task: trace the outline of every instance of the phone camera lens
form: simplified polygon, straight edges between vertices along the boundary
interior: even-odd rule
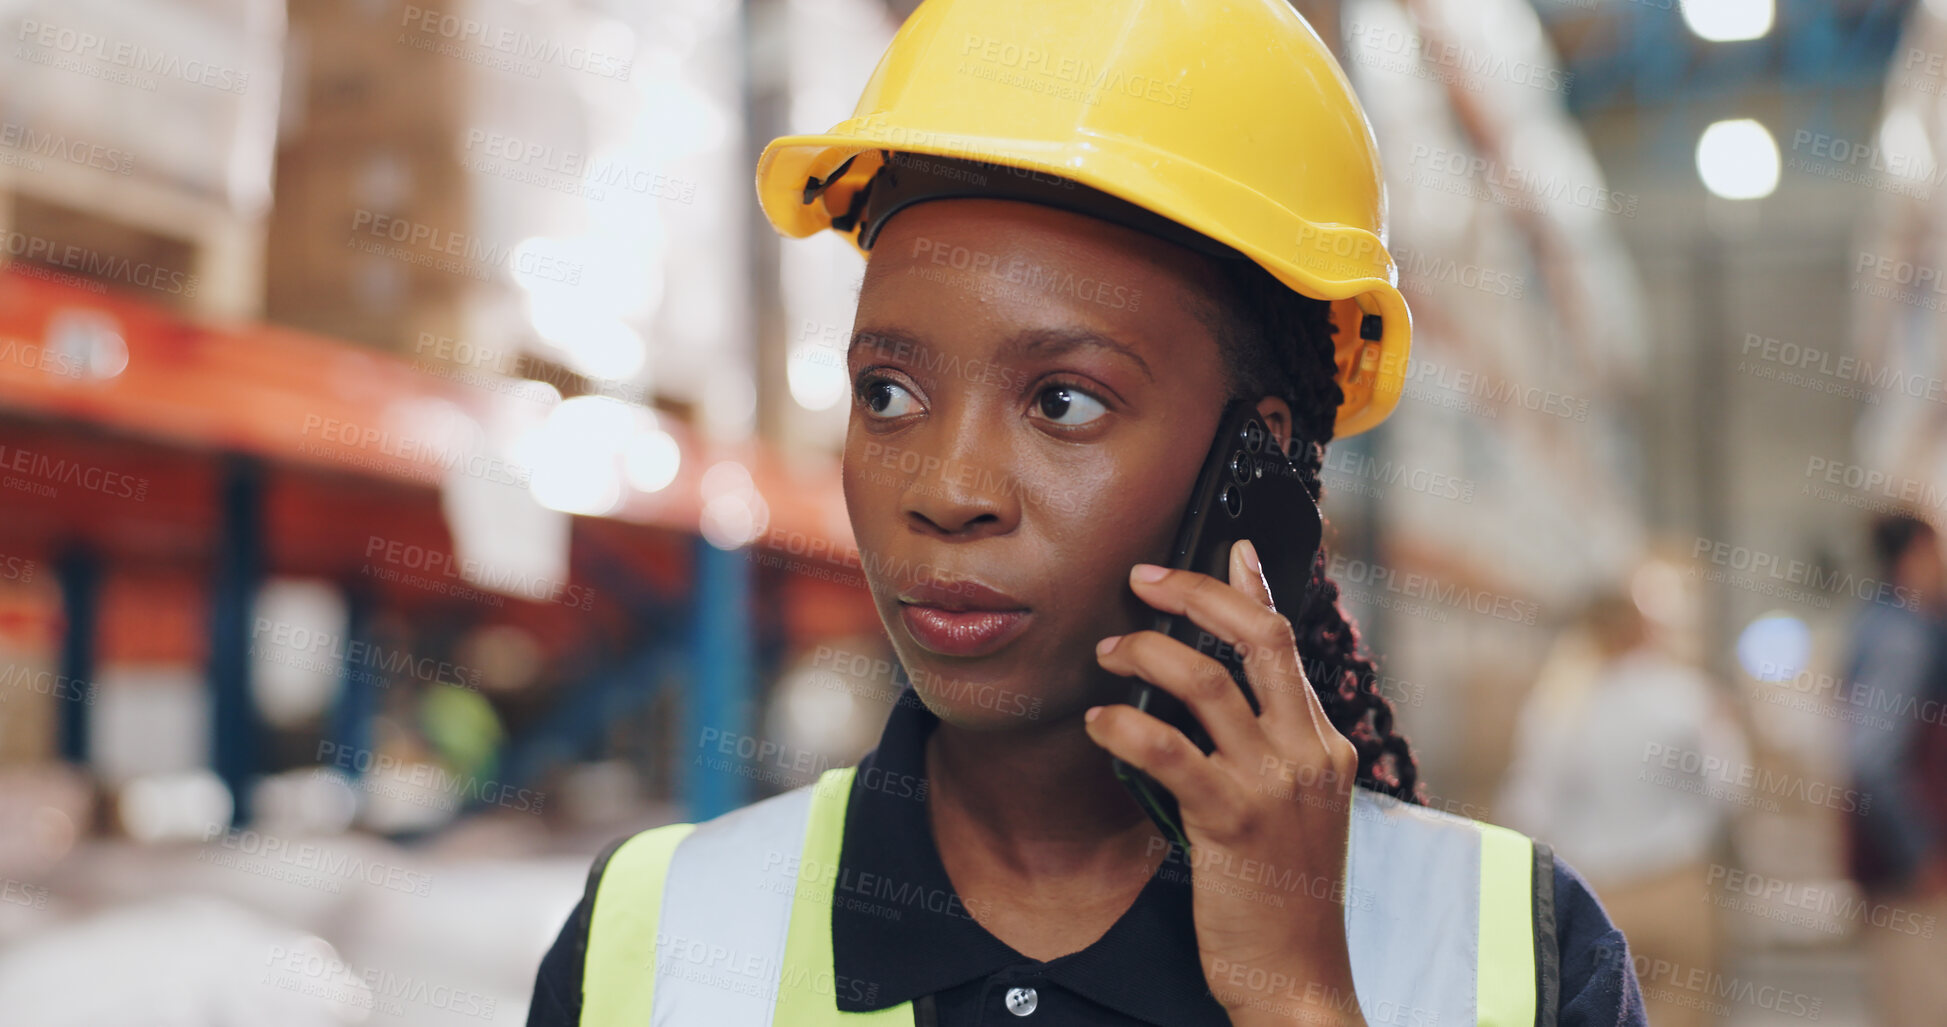
[[[1241,484],[1248,483],[1253,476],[1254,463],[1246,453],[1240,451],[1233,454],[1230,466],[1230,471],[1237,482]]]
[[[1241,515],[1243,503],[1243,491],[1234,485],[1227,485],[1222,492],[1222,501],[1229,515],[1234,518]]]
[[[1243,430],[1243,442],[1247,450],[1252,453],[1256,453],[1261,450],[1264,440],[1264,430],[1259,423],[1252,421],[1246,424]]]

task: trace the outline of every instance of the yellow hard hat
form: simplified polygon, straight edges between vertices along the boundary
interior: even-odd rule
[[[866,254],[873,240],[860,234],[866,187],[891,154],[920,154],[976,161],[1080,183],[1193,230],[1256,261],[1293,290],[1332,303],[1339,382],[1346,396],[1336,415],[1335,435],[1348,436],[1378,425],[1395,408],[1404,385],[1411,320],[1387,246],[1387,201],[1375,138],[1344,71],[1317,33],[1283,0],[1165,0],[925,0],[900,29],[877,65],[852,116],[823,134],[779,137],[764,149],[755,174],[761,206],[779,233],[800,238],[831,227]]]

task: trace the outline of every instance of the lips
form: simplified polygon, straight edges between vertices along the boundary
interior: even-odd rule
[[[973,579],[952,579],[932,581],[912,586],[902,591],[897,598],[903,603],[932,607],[949,611],[1019,611],[1027,609],[1027,605],[999,590]]]
[[[1033,612],[1018,600],[997,589],[971,579],[925,583],[908,588],[899,595],[901,620],[918,645],[939,655],[961,657],[986,656],[1002,648],[1023,632]]]

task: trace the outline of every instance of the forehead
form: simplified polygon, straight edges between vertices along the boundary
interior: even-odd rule
[[[885,223],[872,249],[860,295],[858,328],[863,332],[890,327],[886,321],[932,333],[985,329],[992,335],[1014,338],[1024,329],[1059,330],[1074,335],[1092,333],[1124,341],[1155,360],[1180,350],[1201,359],[1214,356],[1210,297],[1216,273],[1208,258],[1147,233],[1095,217],[1038,204],[1009,200],[957,198],[923,202],[900,211]]]
[[[1055,207],[1016,200],[957,197],[923,202],[903,209],[885,222],[874,244],[867,271],[868,282],[877,268],[919,258],[934,262],[979,261],[984,267],[1005,256],[1070,267],[1090,266],[1125,279],[1148,278],[1172,282],[1199,292],[1206,288],[1211,274],[1206,259],[1183,247],[1125,225]]]

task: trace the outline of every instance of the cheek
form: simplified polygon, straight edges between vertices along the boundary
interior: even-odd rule
[[[1036,518],[1055,551],[1076,581],[1106,582],[1118,589],[1132,564],[1165,560],[1186,503],[1201,452],[1191,456],[1151,447],[1136,451],[1142,455],[1109,454],[1090,464],[1069,466],[1047,476]]]
[[[841,488],[856,544],[863,554],[881,552],[902,520],[904,481],[911,476],[901,473],[902,460],[912,464],[918,459],[911,451],[884,441],[858,426],[855,420],[848,432],[841,462]]]
[[[865,454],[865,443],[849,438],[841,464],[841,483],[848,514],[856,539],[862,547],[871,539],[873,526],[882,518],[883,490],[877,485],[870,460]]]

